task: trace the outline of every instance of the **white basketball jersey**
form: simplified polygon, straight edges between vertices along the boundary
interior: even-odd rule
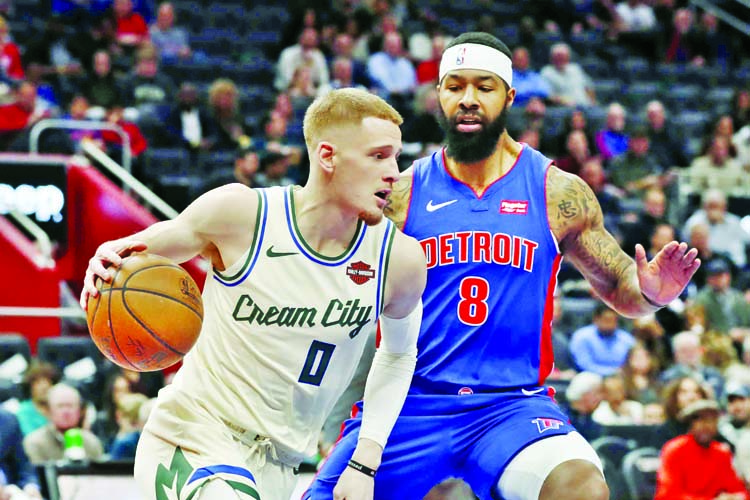
[[[382,309],[383,291],[395,228],[388,219],[373,227],[360,222],[348,248],[338,258],[319,255],[305,242],[297,227],[291,186],[256,190],[259,198],[255,238],[243,257],[222,272],[216,270],[208,274],[203,292],[205,314],[203,328],[197,343],[187,355],[171,386],[160,393],[157,411],[194,408],[197,403],[230,428],[255,432],[271,438],[284,452],[303,457],[314,453],[322,424],[340,395],[350,382],[368,337]],[[162,435],[184,436],[165,425],[153,430]]]

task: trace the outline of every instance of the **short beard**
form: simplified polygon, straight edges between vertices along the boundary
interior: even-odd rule
[[[476,163],[490,157],[494,152],[500,138],[506,127],[508,106],[504,105],[500,114],[489,124],[485,124],[480,132],[468,133],[458,131],[454,116],[452,120],[448,119],[441,105],[438,120],[445,133],[446,152],[447,156],[461,163]]]

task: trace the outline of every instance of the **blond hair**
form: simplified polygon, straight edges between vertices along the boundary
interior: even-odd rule
[[[209,102],[213,107],[219,95],[226,94],[231,94],[236,98],[239,94],[238,88],[231,79],[223,78],[219,78],[212,83],[208,91]]]
[[[346,88],[333,90],[318,98],[309,106],[304,116],[303,131],[308,151],[312,152],[328,130],[335,127],[359,126],[364,118],[371,117],[387,120],[399,126],[403,123],[403,119],[399,113],[383,99],[367,91],[353,88]]]

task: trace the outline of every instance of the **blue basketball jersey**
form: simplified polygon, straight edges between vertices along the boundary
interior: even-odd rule
[[[538,386],[543,383],[553,366],[551,332],[552,302],[561,255],[551,230],[547,215],[545,181],[551,161],[530,147],[524,146],[515,165],[480,196],[470,187],[452,176],[446,169],[443,150],[414,162],[412,192],[404,232],[420,241],[427,257],[428,271],[427,287],[423,296],[424,314],[418,345],[418,361],[411,389],[412,394],[466,394],[501,391],[513,388]]]

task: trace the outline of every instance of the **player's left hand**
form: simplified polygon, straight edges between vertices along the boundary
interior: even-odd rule
[[[333,496],[334,500],[372,500],[374,496],[374,479],[350,467],[346,467],[342,473],[336,486],[333,492]]]
[[[696,248],[689,249],[687,244],[683,242],[672,241],[663,247],[650,262],[647,259],[645,250],[641,244],[636,244],[635,257],[637,272],[641,292],[653,302],[662,305],[667,305],[680,295],[700,265],[701,261],[697,257],[698,252]]]

